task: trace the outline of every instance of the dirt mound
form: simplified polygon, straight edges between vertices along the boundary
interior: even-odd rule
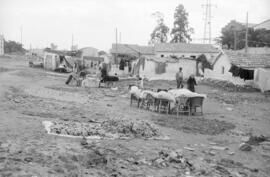
[[[178,118],[174,119],[172,118],[168,119],[167,117],[161,117],[154,121],[161,126],[173,128],[177,130],[181,130],[188,133],[196,133],[208,135],[216,135],[224,132],[231,129],[233,129],[236,127],[233,124],[225,121],[220,121],[215,119],[211,120],[203,118],[198,118],[192,119],[188,117],[184,117],[180,119]]]
[[[147,122],[139,120],[134,121],[126,119],[110,119],[102,122],[93,122],[87,123],[71,121],[53,121],[49,126],[49,132],[55,134],[63,135],[78,136],[97,136],[100,138],[117,138],[130,137],[147,138],[158,137],[162,135],[159,129],[153,125]]]

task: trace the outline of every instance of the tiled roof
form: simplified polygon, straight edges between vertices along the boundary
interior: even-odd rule
[[[170,57],[160,57],[152,56],[150,57],[145,57],[146,60],[151,60],[156,62],[167,63],[176,63],[180,61],[178,60],[192,60],[196,62],[197,61],[193,58],[178,58],[178,59]]]
[[[230,51],[226,51],[225,53],[228,57],[230,59],[231,63],[239,67],[248,68],[269,68],[270,66],[270,55],[268,54],[248,54],[246,55],[242,53],[239,53]]]
[[[160,43],[155,45],[155,51],[158,52],[175,52],[192,53],[218,53],[219,51],[213,45],[209,44],[200,44],[182,43]]]
[[[138,55],[140,53],[146,55],[153,55],[154,53],[154,48],[151,46],[141,46],[134,44],[112,44],[111,54],[112,53],[125,54]]]

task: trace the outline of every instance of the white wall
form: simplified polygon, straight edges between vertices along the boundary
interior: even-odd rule
[[[140,72],[140,76],[145,76],[145,77],[150,79],[151,80],[163,79],[166,80],[175,80],[175,74],[179,71],[179,67],[182,67],[183,69],[183,74],[184,78],[188,78],[191,74],[196,74],[196,62],[195,60],[191,60],[183,59],[176,63],[172,63],[168,62],[166,64],[166,72],[162,74],[156,74],[155,67],[156,69],[156,62],[155,62],[152,60],[147,60],[146,58],[145,65],[144,71],[141,65]]]
[[[231,82],[235,84],[242,85],[253,85],[253,80],[250,81],[250,80],[245,81],[239,77],[233,77],[231,72],[229,72],[231,65],[230,61],[226,55],[222,55],[218,60],[214,66],[213,70],[207,69],[205,69],[204,76],[206,78],[210,78],[220,80],[226,80]],[[224,74],[222,73],[222,69],[224,66]]]

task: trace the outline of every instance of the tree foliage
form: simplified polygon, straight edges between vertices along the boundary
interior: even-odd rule
[[[245,37],[246,29],[245,25],[240,23],[233,20],[224,27],[223,26],[222,31],[221,42],[223,46],[227,46],[228,49],[234,49],[234,44],[236,48],[236,50],[243,49],[245,46]],[[270,46],[270,30],[262,29],[258,29],[248,28],[248,46],[251,47],[259,47]]]
[[[188,14],[184,8],[185,7],[181,4],[176,7],[174,15],[174,20],[173,27],[171,33],[172,38],[171,41],[173,43],[178,43],[182,42],[187,43],[185,42],[191,41],[191,35],[193,32],[193,28],[190,28],[189,25],[188,18]]]
[[[21,44],[15,41],[11,41],[11,40],[8,41],[4,40],[4,53],[24,53],[26,51],[22,46]]]
[[[157,26],[156,26],[151,34],[151,38],[150,43],[152,44],[159,43],[163,43],[167,42],[168,39],[169,27],[165,25],[164,21],[164,17],[162,13],[160,12],[156,12],[151,15],[155,17],[156,19],[157,17]]]

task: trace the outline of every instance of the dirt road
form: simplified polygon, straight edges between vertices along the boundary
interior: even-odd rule
[[[219,88],[214,88],[204,85],[200,85],[196,88],[198,93],[207,93],[207,98],[204,103],[204,116],[180,116],[160,114],[145,110],[139,110],[135,105],[130,107],[129,102],[128,85],[133,81],[121,81],[118,85],[118,90],[91,88],[78,88],[64,84],[67,75],[54,73],[28,67],[28,61],[21,57],[9,58],[0,58],[0,176],[120,176],[161,176],[206,176],[265,177],[270,176],[270,145],[268,141],[255,145],[250,145],[251,151],[241,151],[238,146],[251,135],[259,135],[270,136],[270,100],[257,92],[228,92]],[[154,124],[165,135],[170,139],[148,139],[140,137],[135,137],[127,139],[101,139],[89,140],[82,146],[82,138],[69,138],[52,135],[48,135],[43,126],[41,121],[74,121],[78,122],[105,121],[109,119],[121,119],[121,118],[135,121],[142,120]],[[174,87],[175,82],[159,81],[145,83],[148,88],[169,88]]]

